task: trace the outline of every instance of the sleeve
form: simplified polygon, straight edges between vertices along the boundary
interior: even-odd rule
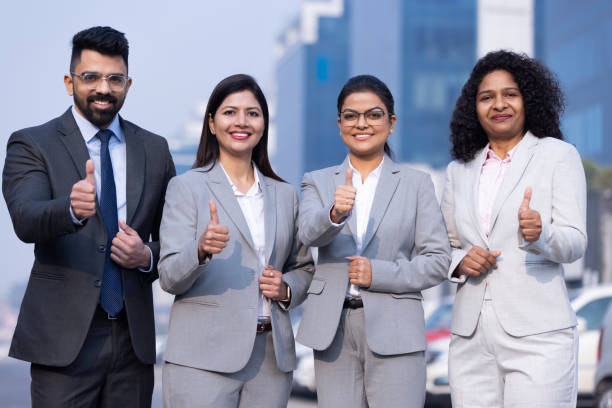
[[[542,256],[555,263],[571,263],[584,255],[587,245],[586,222],[586,182],[584,169],[579,155],[575,147],[571,147],[555,164],[552,182],[552,205],[550,221],[542,219],[542,229],[539,240],[532,242],[525,241],[519,231],[519,248],[531,253]]]
[[[3,175],[3,193],[17,236],[26,243],[35,243],[50,240],[65,234],[75,233],[78,226],[74,224],[70,212],[70,194],[58,197],[53,196],[48,174],[47,162],[33,141],[23,132],[14,132],[9,139]]]
[[[333,203],[325,202],[311,174],[306,172],[301,184],[302,200],[299,206],[298,229],[298,239],[305,245],[309,247],[320,247],[328,245],[344,227],[345,220],[340,224],[333,223],[330,218],[330,208]]]
[[[310,249],[299,241],[297,228],[295,230],[291,254],[283,268],[283,281],[290,287],[290,299],[286,309],[291,309],[299,305],[305,300],[308,288],[312,279],[314,272],[314,264]],[[298,199],[295,190],[293,193],[293,200],[294,220],[298,219]],[[294,224],[297,226],[297,220]]]
[[[160,284],[161,288],[167,292],[177,295],[189,290],[198,277],[202,269],[198,259],[197,210],[197,205],[190,189],[179,176],[171,179],[168,185],[160,229],[160,257],[158,265]]]
[[[456,283],[462,283],[466,281],[467,276],[463,275],[459,278],[452,276],[461,261],[466,255],[467,251],[463,249],[459,237],[458,231],[455,220],[454,209],[453,167],[452,161],[447,167],[445,185],[442,196],[441,205],[441,210],[444,218],[451,249],[451,263],[447,273],[447,276],[450,281]]]
[[[411,259],[401,258],[394,261],[371,259],[372,269],[372,281],[368,290],[381,292],[400,293],[420,291],[438,284],[444,280],[450,263],[450,249],[446,231],[440,210],[434,191],[434,187],[430,177],[425,175],[419,185],[417,193],[416,221],[414,243],[414,255]]]

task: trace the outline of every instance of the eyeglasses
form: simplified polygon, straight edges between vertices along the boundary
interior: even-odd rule
[[[82,74],[78,74],[74,72],[71,72],[71,75],[78,77],[85,86],[91,90],[95,89],[100,85],[101,81],[106,80],[108,84],[111,91],[116,92],[120,92],[124,90],[130,77],[121,74],[117,74],[103,75],[99,73],[93,72],[86,72]]]
[[[365,120],[368,125],[375,126],[379,126],[384,124],[385,118],[385,111],[378,107],[374,107],[361,113],[351,109],[347,109],[338,114],[341,122],[342,126],[351,127],[355,126],[358,124],[360,116],[363,115]]]

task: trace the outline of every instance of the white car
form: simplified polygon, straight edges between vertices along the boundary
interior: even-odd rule
[[[580,400],[592,400],[595,390],[595,373],[597,362],[597,350],[602,322],[609,305],[612,305],[612,284],[587,288],[572,292],[570,296],[571,304],[576,313],[578,321],[579,345],[578,368],[578,394]],[[428,344],[427,371],[427,379],[426,386],[428,395],[439,397],[449,396],[450,390],[448,384],[448,346],[450,342],[450,338],[433,341]]]

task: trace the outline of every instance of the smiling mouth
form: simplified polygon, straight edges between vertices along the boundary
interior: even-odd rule
[[[357,134],[353,135],[353,137],[358,140],[366,140],[372,137],[374,135],[372,134]]]
[[[502,115],[495,115],[491,118],[494,120],[499,121],[503,121],[512,117],[512,115],[506,114]]]
[[[250,133],[246,132],[230,132],[230,136],[234,139],[239,140],[243,140],[247,139],[250,135]]]

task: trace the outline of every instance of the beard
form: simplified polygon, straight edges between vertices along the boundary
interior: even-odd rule
[[[125,98],[124,94],[120,99],[110,94],[96,94],[90,95],[85,98],[81,98],[78,94],[75,89],[73,94],[74,96],[74,103],[78,109],[88,121],[98,128],[105,128],[111,123],[121,108]],[[94,107],[94,101],[108,101],[111,106],[107,109],[103,110]]]

